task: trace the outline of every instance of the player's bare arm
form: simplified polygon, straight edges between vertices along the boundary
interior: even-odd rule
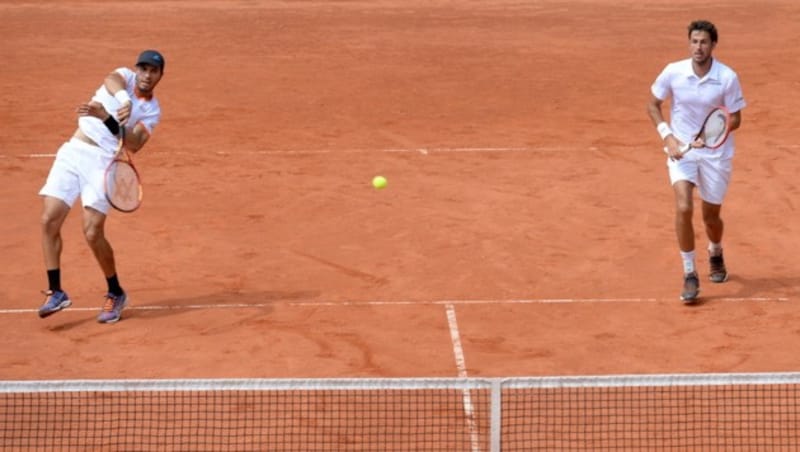
[[[126,129],[125,139],[124,144],[127,149],[135,153],[139,151],[149,139],[150,135],[144,125],[140,124],[136,124],[133,128]]]
[[[113,116],[106,110],[102,104],[96,101],[89,102],[81,104],[75,109],[79,116],[92,116],[102,120],[111,133],[115,135],[119,134],[119,124]]]
[[[651,95],[651,99],[647,106],[649,115],[654,126],[658,128],[661,123],[666,123],[662,110],[663,100]],[[663,137],[664,143],[664,147],[666,148],[670,158],[675,159],[679,159],[683,157],[680,151],[684,144],[677,139],[674,134],[670,133]]]
[[[741,124],[741,110],[730,114],[730,122],[729,129],[731,132],[739,128]]]
[[[120,102],[121,106],[117,113],[117,119],[121,125],[125,125],[131,113],[132,103],[126,89],[126,84],[124,79],[118,72],[111,72],[106,77],[104,81],[104,85],[107,91],[115,97]]]
[[[75,109],[79,116],[92,116],[102,120],[108,119],[109,114],[100,102],[92,101],[90,102],[82,103]]]

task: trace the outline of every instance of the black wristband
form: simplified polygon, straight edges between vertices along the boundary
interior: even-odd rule
[[[107,119],[103,121],[104,124],[113,135],[118,135],[120,129],[119,128],[119,124],[116,120],[111,114]]]

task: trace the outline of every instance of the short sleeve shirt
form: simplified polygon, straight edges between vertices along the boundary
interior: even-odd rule
[[[148,98],[137,97],[135,93],[136,73],[130,69],[122,67],[115,70],[125,79],[127,92],[132,99],[132,108],[131,115],[128,121],[128,125],[142,124],[150,135],[160,121],[161,111],[159,103],[155,96]],[[100,119],[88,116],[81,116],[78,121],[80,130],[102,148],[112,152],[116,149],[118,138],[109,131]],[[121,105],[105,87],[101,85],[91,100],[101,103],[109,114],[116,118],[117,112]]]
[[[667,65],[656,79],[651,88],[652,94],[659,99],[664,100],[671,98],[670,122],[673,132],[679,140],[685,143],[692,141],[709,111],[718,106],[724,106],[732,113],[738,112],[746,106],[737,74],[729,67],[716,59],[712,61],[711,70],[701,79],[693,71],[691,59],[685,59]],[[734,140],[732,135],[716,152],[720,155],[732,155],[734,148]]]

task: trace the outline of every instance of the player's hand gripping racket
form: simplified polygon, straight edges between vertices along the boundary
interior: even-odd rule
[[[105,173],[105,191],[106,197],[112,207],[122,212],[134,212],[141,204],[143,193],[142,186],[138,172],[134,166],[129,152],[124,146],[124,127],[120,126],[119,142],[114,160],[108,166]]]
[[[716,149],[723,145],[727,138],[730,132],[730,112],[723,106],[718,106],[711,110],[706,117],[699,131],[695,136],[693,141],[684,145],[680,150],[680,154],[683,155],[694,147],[704,147],[710,149]],[[665,153],[669,153],[667,148],[665,148]],[[699,146],[694,146],[696,142]]]

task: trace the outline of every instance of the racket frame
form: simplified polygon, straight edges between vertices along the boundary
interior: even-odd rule
[[[141,205],[143,196],[143,192],[140,175],[132,160],[130,153],[124,146],[125,131],[124,126],[120,125],[119,141],[115,153],[114,159],[110,162],[105,171],[104,176],[104,192],[107,200],[112,207],[120,212],[129,213],[138,209]],[[132,208],[124,208],[114,203],[108,189],[109,180],[111,169],[118,164],[124,164],[130,166],[136,177],[137,193],[137,204]]]
[[[730,111],[724,106],[716,106],[707,114],[700,129],[694,137],[692,142],[685,144],[680,153],[683,155],[687,152],[692,149],[692,143],[702,135],[708,122],[715,113],[715,112],[720,111],[724,114],[726,126],[724,134],[717,144],[712,146],[705,145],[704,147],[708,149],[716,149],[722,146],[726,141],[730,132]]]

